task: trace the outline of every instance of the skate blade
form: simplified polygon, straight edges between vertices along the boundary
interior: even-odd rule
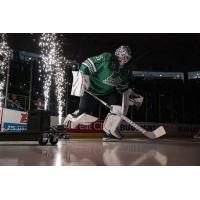
[[[102,138],[103,142],[120,142],[121,140],[122,139],[112,138],[103,138],[103,140]]]

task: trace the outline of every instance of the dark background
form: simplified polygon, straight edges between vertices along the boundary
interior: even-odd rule
[[[133,52],[136,59],[131,61],[130,65],[147,69],[163,69],[174,70],[193,69],[197,69],[199,65],[200,55],[199,49],[200,47],[200,34],[186,34],[180,33],[174,34],[156,34],[154,33],[150,34],[144,33],[146,34],[106,34],[102,34],[86,33],[82,34],[78,33],[72,33],[70,34],[58,34],[63,38],[64,44],[64,52],[66,56],[70,59],[76,60],[80,62],[86,58],[100,53],[105,51],[114,52],[115,49],[122,44],[130,46]],[[28,52],[41,53],[38,45],[40,34],[8,34],[9,42],[11,48],[17,50],[30,51]]]
[[[138,110],[132,107],[129,111],[128,116],[136,121],[170,122],[183,123],[200,123],[200,108],[199,104],[200,100],[199,91],[200,88],[199,79],[192,80],[188,80],[187,73],[193,71],[200,71],[200,34],[146,34],[114,34],[72,33],[68,34],[58,34],[59,38],[63,40],[64,56],[78,64],[82,62],[88,57],[94,56],[106,51],[110,52],[114,52],[116,48],[123,44],[130,46],[133,53],[133,58],[128,65],[130,72],[134,70],[156,72],[154,71],[171,72],[183,72],[185,76],[185,80],[160,79],[130,78],[132,86],[136,88],[136,91],[143,95],[145,99],[143,106]],[[34,109],[33,102],[39,97],[43,96],[41,84],[38,80],[38,61],[33,61],[21,60],[19,57],[19,51],[25,51],[33,53],[40,54],[39,43],[40,34],[25,34],[8,34],[8,42],[14,53],[11,63],[11,67],[9,93],[13,93],[27,97],[29,93],[30,71],[31,67],[33,68],[32,109]],[[77,109],[79,99],[65,94],[66,104],[65,112],[70,113]],[[52,89],[50,109],[56,115],[56,98]],[[101,118],[105,112],[103,108],[99,114]],[[70,70],[70,66],[66,66],[66,70]],[[67,88],[70,90],[70,86]]]

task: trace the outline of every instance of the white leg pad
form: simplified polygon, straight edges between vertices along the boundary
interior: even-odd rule
[[[75,128],[79,125],[83,125],[87,126],[93,123],[99,119],[95,117],[84,113],[79,116],[78,117],[71,114],[68,114],[65,120],[64,119],[63,125],[67,127],[68,128]]]
[[[108,135],[110,134],[120,139],[121,137],[120,133],[118,129],[119,126],[122,120],[121,117],[113,113],[108,113],[108,115],[107,115],[105,120],[104,121],[103,125],[103,129]]]

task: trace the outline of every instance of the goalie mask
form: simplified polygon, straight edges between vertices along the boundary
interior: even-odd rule
[[[120,46],[115,52],[115,56],[116,56],[119,62],[121,67],[122,67],[127,63],[130,61],[131,57],[131,51],[129,47],[127,46]]]

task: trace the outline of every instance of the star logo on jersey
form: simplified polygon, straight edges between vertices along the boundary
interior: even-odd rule
[[[120,77],[120,73],[118,72],[114,72],[111,74],[112,75],[107,78],[108,79],[103,80],[103,83],[111,86],[115,86],[119,85],[122,81],[122,79]]]
[[[103,57],[102,55],[98,55],[100,56],[96,56],[96,60],[99,61],[104,58]]]

